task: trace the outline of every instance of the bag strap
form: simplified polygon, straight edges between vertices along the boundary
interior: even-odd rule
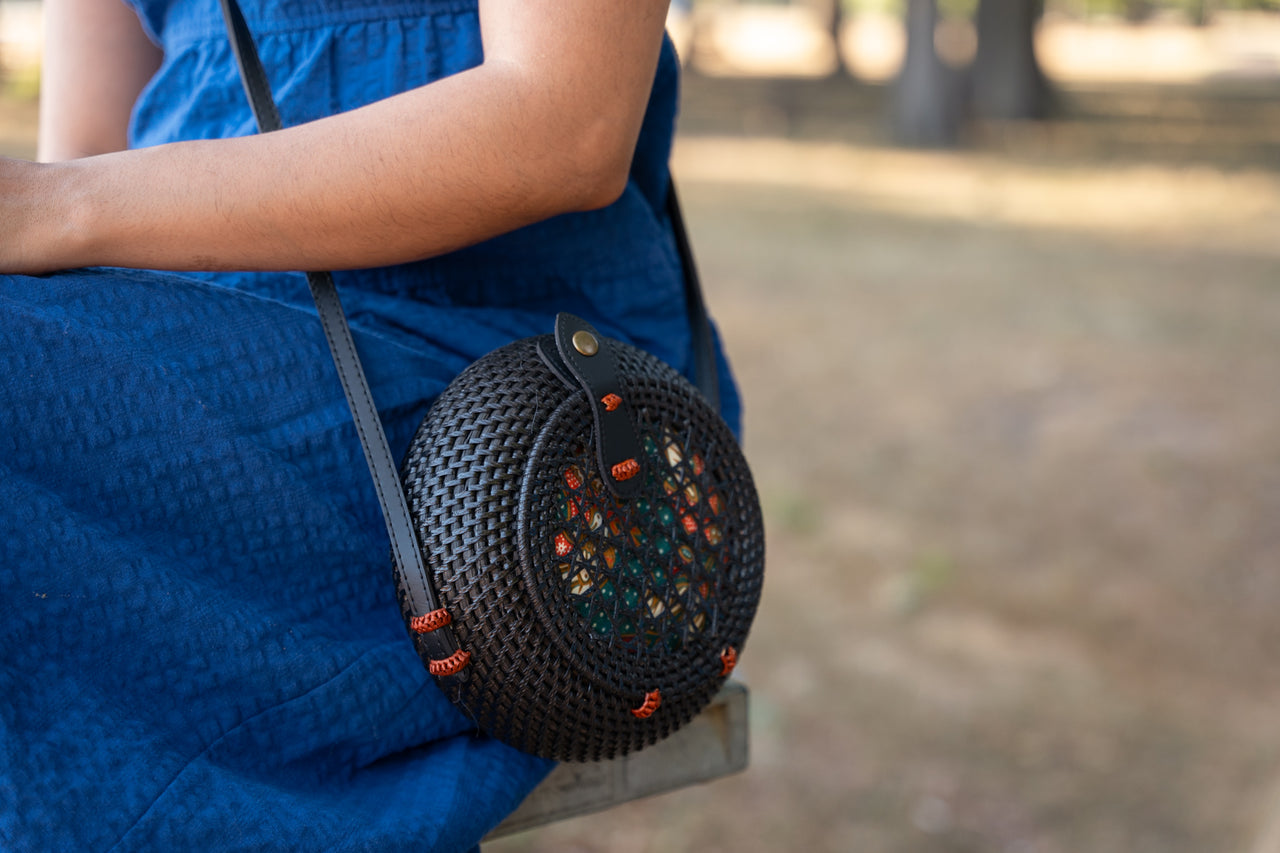
[[[446,628],[448,616],[440,609],[432,589],[405,495],[331,273],[307,272],[307,280],[351,413],[390,537],[392,552],[412,611],[411,626],[418,631],[418,639],[432,659],[431,673],[443,678],[466,678],[466,653],[460,650],[451,629]],[[718,373],[711,326],[673,182],[668,189],[666,210],[672,226],[683,273],[686,308],[691,326],[696,384],[714,411],[719,411]],[[260,132],[278,131],[283,125],[250,31],[237,0],[219,0],[240,76]]]
[[[307,272],[306,277],[351,414],[372,479],[390,539],[393,558],[403,580],[402,587],[412,614],[411,625],[417,628],[446,619],[428,581],[426,565],[397,470],[331,274],[327,272]],[[242,80],[259,128],[264,133],[280,129],[282,124],[260,59],[237,0],[221,0],[223,13]],[[439,625],[418,631],[418,640],[433,661],[456,661],[461,653],[452,630]],[[467,670],[459,668],[455,673],[442,673],[442,677],[466,678]]]
[[[695,357],[694,370],[695,384],[714,411],[720,414],[720,398],[719,375],[712,329],[696,266],[673,179],[669,179],[666,209],[674,233],[675,241],[682,268],[686,309],[691,327],[692,345]]]
[[[686,308],[691,328],[691,341],[694,354],[694,382],[715,412],[720,410],[719,380],[713,332],[674,180],[669,180],[665,210],[671,224],[682,272]],[[254,42],[237,0],[220,0],[230,40],[242,81],[260,131],[264,133],[282,128],[282,122],[273,98],[267,76],[256,50]]]

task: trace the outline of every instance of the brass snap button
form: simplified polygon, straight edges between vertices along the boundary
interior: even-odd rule
[[[589,357],[598,353],[599,349],[599,342],[596,337],[589,332],[584,330],[579,330],[573,334],[571,341],[574,347],[581,355]]]

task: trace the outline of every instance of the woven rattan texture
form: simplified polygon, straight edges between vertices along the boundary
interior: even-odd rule
[[[441,604],[448,609],[461,647],[472,653],[469,679],[450,688],[451,697],[487,732],[529,752],[563,760],[597,760],[627,753],[663,738],[702,710],[723,681],[721,653],[727,646],[741,649],[758,602],[763,576],[764,535],[754,487],[735,438],[686,381],[662,362],[637,349],[614,343],[621,381],[641,433],[646,483],[642,498],[622,504],[603,489],[596,465],[591,414],[582,390],[571,389],[544,365],[531,338],[495,351],[468,368],[441,396],[418,431],[403,467],[405,486]],[[653,689],[662,695],[660,708],[646,719],[633,714]]]

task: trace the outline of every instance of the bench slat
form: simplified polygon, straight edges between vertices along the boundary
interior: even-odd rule
[[[526,799],[521,806],[487,836],[489,840],[556,821],[600,811],[625,802],[725,776],[743,770],[748,764],[748,690],[742,683],[729,681],[700,715],[670,737],[642,751],[608,761],[583,764],[560,764]]]

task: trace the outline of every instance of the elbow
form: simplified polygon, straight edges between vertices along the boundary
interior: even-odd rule
[[[581,212],[597,210],[610,206],[620,198],[625,190],[629,179],[629,162],[626,167],[607,166],[596,170],[580,189],[574,209]]]
[[[570,189],[566,212],[584,212],[608,207],[621,197],[627,186],[636,143],[635,138],[619,133],[614,127],[588,129],[578,135],[579,144],[568,148],[564,164],[569,177],[561,186]]]

